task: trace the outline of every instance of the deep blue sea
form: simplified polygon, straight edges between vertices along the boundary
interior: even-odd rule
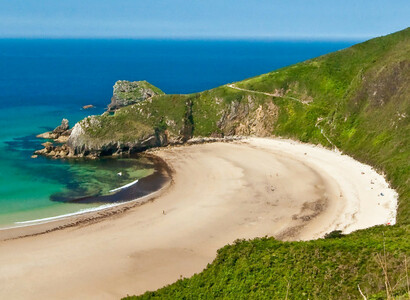
[[[63,117],[68,118],[71,125],[89,114],[101,114],[109,102],[112,94],[112,87],[117,80],[146,80],[162,89],[165,93],[189,93],[202,91],[230,82],[237,81],[350,46],[355,41],[219,41],[165,40],[68,40],[0,39],[0,227],[30,224],[30,220],[45,219],[97,208],[96,204],[75,204],[53,201],[53,199],[105,194],[111,189],[149,174],[152,170],[146,163],[137,160],[67,161],[31,157],[33,151],[41,148],[42,140],[35,139],[35,135],[57,127]],[[96,108],[89,110],[81,110],[82,105],[93,104]],[[116,174],[120,171],[125,173],[120,179]]]

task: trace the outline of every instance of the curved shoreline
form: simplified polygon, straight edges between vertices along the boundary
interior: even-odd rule
[[[199,272],[216,257],[216,250],[237,239],[249,239],[268,235],[283,240],[302,240],[319,238],[329,231],[341,229],[346,232],[379,224],[394,223],[397,194],[389,188],[385,180],[370,167],[356,161],[347,156],[319,147],[287,140],[254,138],[230,143],[215,143],[154,149],[150,153],[164,160],[172,171],[172,180],[159,191],[149,195],[143,204],[136,202],[97,213],[86,214],[87,218],[68,218],[64,226],[55,222],[22,228],[13,232],[28,237],[5,240],[4,235],[11,231],[0,232],[0,282],[4,283],[5,288],[0,290],[0,298],[27,299],[31,297],[67,299],[77,298],[88,299],[117,299],[128,294],[138,294],[170,284],[182,276],[187,277]]]
[[[154,155],[144,154],[147,157],[153,162],[155,171],[154,173],[139,179],[130,184],[114,189],[116,192],[112,194],[95,196],[91,196],[70,200],[69,203],[123,203],[133,201],[146,196],[160,189],[167,181],[171,180],[172,171],[164,160]]]
[[[69,202],[74,203],[101,203],[102,205],[82,211],[35,220],[31,220],[20,222],[16,222],[16,226],[0,228],[0,241],[20,238],[43,234],[67,228],[100,221],[106,218],[126,211],[131,208],[142,205],[147,202],[152,201],[157,197],[172,184],[172,170],[168,164],[160,157],[146,153],[144,155],[150,158],[154,163],[155,169],[154,173],[140,179],[134,184],[114,194],[101,196],[78,198]]]

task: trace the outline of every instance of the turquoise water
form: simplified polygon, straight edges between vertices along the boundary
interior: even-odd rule
[[[88,115],[102,113],[110,100],[113,85],[116,80],[147,80],[168,93],[185,93],[196,92],[270,71],[300,61],[350,46],[353,42],[263,41],[169,41],[147,40],[38,40],[0,39],[0,227],[12,226],[25,221],[53,217],[96,207],[101,204],[74,204],[65,202],[76,197],[103,195],[114,189],[151,173],[153,167],[148,161],[132,159],[88,161],[53,160],[42,157],[30,158],[34,150],[40,149],[44,140],[35,139],[35,135],[52,129],[61,123],[62,118],[68,118],[71,125]],[[90,110],[81,110],[82,105],[93,104],[97,108]],[[121,171],[123,176],[116,175]]]
[[[0,139],[0,159],[1,163],[0,184],[0,226],[10,226],[17,222],[50,217],[74,212],[99,206],[101,204],[81,204],[63,203],[67,201],[82,197],[108,194],[109,190],[119,187],[151,173],[150,162],[132,159],[89,160],[55,160],[43,157],[31,158],[33,150],[42,148],[40,144],[45,141],[36,138],[35,134],[49,129],[47,124],[58,124],[63,116],[69,116],[74,121],[79,120],[89,113],[73,107],[63,107],[59,110],[51,106],[27,106],[19,108],[19,118],[17,118],[13,108],[1,110],[0,126],[2,129]],[[118,176],[117,172],[122,172],[122,177]]]

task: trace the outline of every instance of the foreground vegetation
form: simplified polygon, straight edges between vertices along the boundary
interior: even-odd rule
[[[217,299],[221,298],[232,299],[357,299],[360,295],[359,288],[368,299],[383,299],[389,297],[408,300],[406,276],[406,252],[410,248],[408,227],[397,228],[388,228],[381,226],[354,233],[344,238],[331,238],[305,242],[282,242],[269,238],[260,238],[249,241],[238,241],[219,250],[216,260],[202,272],[188,279],[182,279],[171,285],[155,292],[149,292],[139,297],[129,297],[125,299]]]
[[[240,134],[273,135],[295,138],[304,142],[319,143],[331,147],[335,146],[360,161],[370,164],[385,174],[399,194],[398,224],[394,226],[381,226],[364,230],[345,236],[334,233],[326,239],[306,242],[282,242],[267,238],[236,242],[219,250],[216,259],[203,272],[188,279],[182,279],[171,285],[154,292],[146,292],[140,299],[203,299],[220,298],[243,299],[277,298],[282,299],[355,299],[359,298],[378,299],[390,298],[409,299],[408,275],[410,216],[410,83],[410,28],[397,33],[365,42],[349,48],[237,83],[234,86],[243,90],[225,86],[193,95],[159,96],[151,104],[146,104],[151,118],[148,123],[147,114],[134,116],[134,120],[163,131],[169,130],[177,134],[189,124],[192,136]],[[276,96],[271,96],[250,91],[266,92]],[[136,109],[128,108],[128,115]]]

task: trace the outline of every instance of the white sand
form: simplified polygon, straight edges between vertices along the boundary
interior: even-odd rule
[[[384,179],[369,167],[341,154],[317,147],[286,140],[252,138],[242,142],[232,143],[217,143],[160,149],[154,153],[165,159],[174,170],[173,183],[152,202],[100,220],[44,234],[0,242],[0,299],[116,299],[127,294],[136,294],[155,289],[175,281],[181,276],[188,276],[200,271],[215,258],[217,249],[239,238],[253,238],[267,235],[286,240],[313,239],[323,236],[327,232],[338,229],[346,232],[379,224],[394,224],[397,200],[397,194],[389,188]],[[0,239],[39,231],[56,227],[57,222],[0,232]]]

